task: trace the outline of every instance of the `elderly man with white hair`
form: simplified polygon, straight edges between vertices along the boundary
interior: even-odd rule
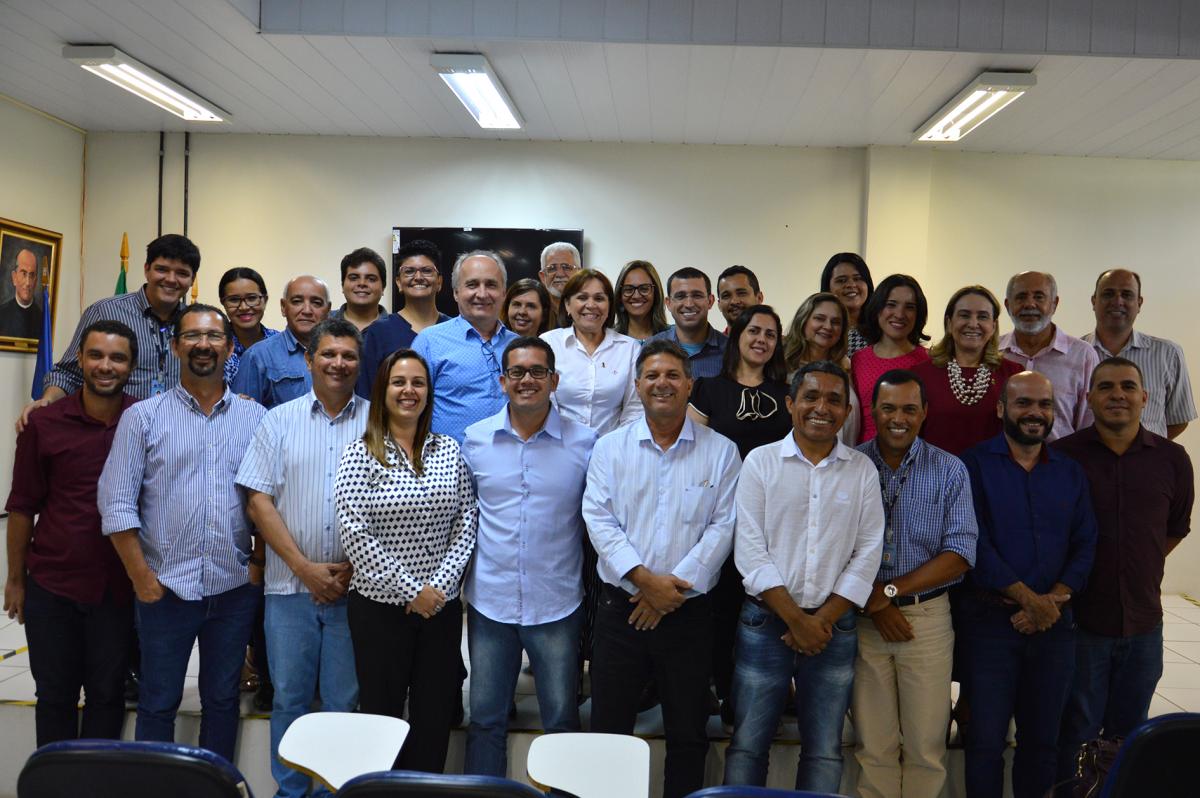
[[[539,278],[550,294],[553,303],[551,319],[558,318],[558,310],[563,290],[569,280],[582,266],[582,259],[579,251],[574,245],[567,242],[555,242],[546,246],[541,253]]]

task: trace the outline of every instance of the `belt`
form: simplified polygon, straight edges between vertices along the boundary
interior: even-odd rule
[[[909,595],[897,597],[893,601],[896,606],[904,606],[917,605],[934,599],[948,592],[949,587],[945,586],[921,595]]]

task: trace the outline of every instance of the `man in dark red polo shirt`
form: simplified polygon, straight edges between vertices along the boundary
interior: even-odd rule
[[[1085,589],[1072,599],[1077,626],[1075,676],[1062,722],[1059,746],[1059,779],[1071,777],[1080,743],[1093,738],[1126,736],[1147,717],[1150,702],[1163,669],[1162,610],[1160,592],[1166,557],[1189,532],[1194,493],[1193,467],[1184,448],[1142,427],[1141,417],[1148,398],[1140,368],[1130,360],[1118,357],[1102,361],[1092,373],[1087,397],[1095,423],[1057,442],[1057,448],[1080,463],[1087,475],[1099,531],[1093,569]]]
[[[84,386],[60,401],[36,410],[18,438],[11,490],[7,503],[8,575],[4,591],[4,610],[26,626],[31,670],[37,687],[36,732],[38,746],[66,738],[120,738],[124,715],[124,677],[133,628],[132,587],[112,544],[101,533],[101,517],[97,507],[97,485],[122,413],[135,399],[123,392],[138,358],[134,332],[121,322],[106,320],[93,323],[82,333],[79,356]],[[81,686],[87,696],[80,729],[78,706]]]

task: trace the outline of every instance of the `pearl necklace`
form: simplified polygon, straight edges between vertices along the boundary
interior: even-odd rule
[[[951,358],[947,365],[949,381],[952,393],[959,403],[965,406],[973,406],[983,398],[991,384],[991,370],[986,366],[982,364],[978,367],[970,385],[968,385],[963,377],[962,369],[955,358]]]

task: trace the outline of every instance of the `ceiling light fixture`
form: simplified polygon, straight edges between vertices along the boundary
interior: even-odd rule
[[[481,127],[487,129],[520,129],[523,124],[520,115],[485,57],[479,54],[462,54],[436,53],[431,56],[430,64]]]
[[[1032,73],[1014,72],[983,72],[915,132],[916,140],[931,142],[955,142],[960,140],[1001,110],[1006,107],[1036,85],[1036,78]]]
[[[230,120],[231,115],[188,89],[110,45],[65,45],[62,50],[62,57],[78,64],[84,69],[118,86],[187,121],[202,122],[221,122]]]

